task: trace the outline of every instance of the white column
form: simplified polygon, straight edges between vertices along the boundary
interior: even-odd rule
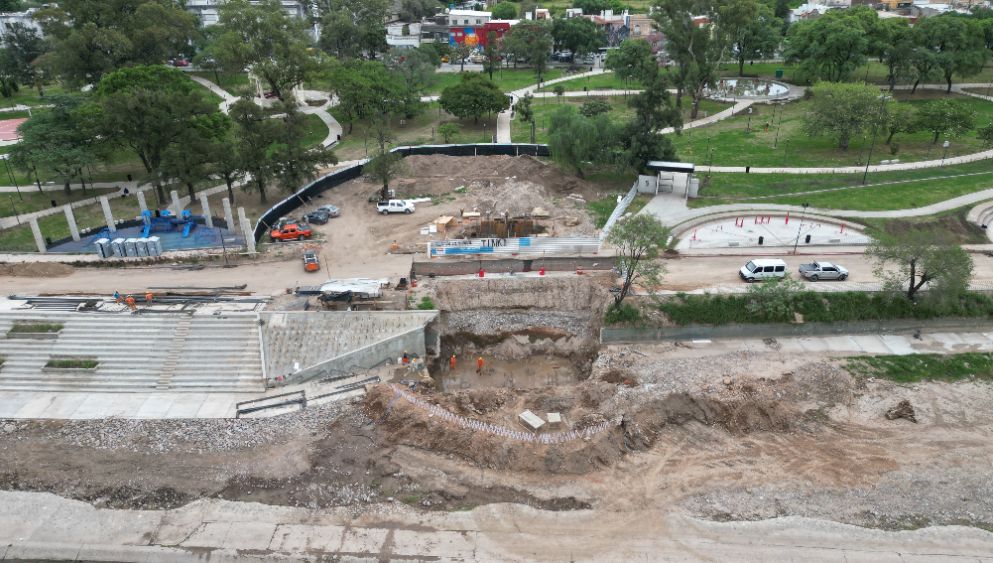
[[[144,193],[143,191],[137,191],[136,193],[141,212],[148,211],[148,209]]]
[[[246,215],[243,207],[238,207],[238,212],[239,220],[243,234],[246,240],[247,251],[252,254],[256,253],[256,248],[253,230],[251,225]]]
[[[182,207],[178,193],[175,189],[171,193],[171,197],[174,215],[179,216],[183,208]]]
[[[80,241],[80,236],[77,224],[74,215],[74,213],[70,204],[66,204],[64,207],[64,211],[65,215],[72,239],[75,241]]]
[[[112,233],[116,232],[116,227],[109,202],[106,196],[100,196],[100,201],[106,223],[110,232]]]
[[[42,234],[36,218],[30,218],[30,227],[32,231],[39,253],[46,253],[47,250],[44,238]]]
[[[222,201],[223,208],[225,221],[227,226],[227,229],[233,232],[235,231],[236,227],[233,216],[232,210],[231,203],[226,196]]]
[[[214,227],[211,215],[211,212],[207,194],[202,193],[199,197],[201,203],[202,213],[205,218],[205,223],[208,228],[212,228]]]

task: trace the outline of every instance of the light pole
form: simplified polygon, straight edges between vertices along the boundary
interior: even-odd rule
[[[803,210],[801,216],[800,222],[793,250],[794,256],[797,252],[797,248],[803,225],[803,221],[805,216],[805,213],[810,203],[805,202],[802,204]]]
[[[944,152],[942,158],[941,165],[942,167],[947,156],[948,150],[950,146],[950,142],[946,139],[943,143]]]
[[[10,167],[9,162],[10,154],[5,154],[0,156],[4,161],[7,173],[9,178],[15,186],[19,199],[23,201],[23,196],[19,190],[19,186],[16,181],[16,179],[13,174]]]
[[[748,121],[746,127],[746,132],[750,132],[750,124],[753,111],[753,107],[749,107],[747,112],[748,114]]]

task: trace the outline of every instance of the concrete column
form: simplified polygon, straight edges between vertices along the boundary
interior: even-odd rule
[[[142,191],[137,191],[136,193],[141,212],[148,211],[148,209],[144,192]]]
[[[106,223],[110,232],[112,233],[116,232],[116,227],[114,219],[111,210],[109,202],[106,196],[100,196],[100,201]]]
[[[30,227],[32,231],[39,253],[46,253],[47,250],[44,238],[43,236],[36,218],[30,218]]]
[[[206,225],[209,229],[214,227],[212,219],[210,207],[208,197],[206,194],[202,194],[198,197],[201,203],[202,213],[205,218]]]
[[[252,254],[256,253],[256,248],[253,230],[251,225],[246,215],[243,207],[238,207],[238,212],[239,220],[246,242],[248,252]]]
[[[182,207],[178,193],[176,190],[171,191],[171,196],[173,211],[176,216],[179,216],[183,208]]]
[[[80,236],[77,225],[72,208],[70,204],[66,204],[64,207],[64,211],[65,215],[72,239],[75,241],[80,241]]]
[[[222,201],[224,216],[228,230],[234,231],[236,227],[233,216],[231,204],[228,198],[226,196]]]

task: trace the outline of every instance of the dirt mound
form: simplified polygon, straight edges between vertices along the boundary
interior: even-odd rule
[[[625,441],[631,447],[638,449],[650,447],[663,429],[671,425],[683,425],[694,422],[721,427],[733,435],[739,435],[762,431],[775,431],[782,432],[790,430],[796,413],[777,402],[752,399],[724,402],[713,399],[693,396],[685,393],[677,393],[645,404],[634,416],[626,417],[622,423],[625,433]]]
[[[413,155],[404,159],[407,166],[409,176],[424,178],[433,178],[450,180],[449,190],[474,180],[489,179],[496,181],[519,179],[537,183],[559,194],[579,193],[585,196],[594,196],[598,191],[597,187],[593,184],[562,172],[558,167],[529,156],[512,157],[508,156],[463,157],[439,155]]]
[[[44,262],[29,262],[27,263],[6,263],[0,264],[0,276],[23,277],[62,277],[71,275],[75,270],[73,267],[65,264]]]
[[[456,393],[454,399],[458,409],[461,414],[483,414],[494,411],[500,408],[512,398],[510,391],[501,389],[473,389]]]
[[[897,405],[887,410],[884,417],[888,420],[905,419],[917,424],[916,414],[914,409],[909,400],[903,399]]]

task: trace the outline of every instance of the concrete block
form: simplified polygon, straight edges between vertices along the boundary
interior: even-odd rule
[[[147,211],[148,209],[146,201],[144,191],[137,191],[136,193],[141,212],[142,211]]]
[[[211,212],[208,197],[206,194],[200,194],[199,199],[201,203],[202,213],[205,219],[206,226],[209,228],[213,228],[214,227],[211,215]]]
[[[36,218],[30,218],[30,227],[36,243],[37,248],[40,253],[45,253],[47,249],[44,238],[41,231]]]
[[[114,217],[113,217],[109,202],[106,196],[101,196],[100,201],[106,223],[110,232],[112,233],[116,232],[116,227]]]
[[[524,427],[535,433],[539,432],[541,428],[545,425],[546,422],[529,410],[526,410],[519,414],[519,420]]]
[[[65,215],[72,239],[75,241],[80,241],[80,236],[78,228],[71,205],[67,204],[64,207],[64,211]]]
[[[177,216],[179,216],[183,208],[177,191],[173,189],[170,193],[171,195],[172,207],[173,213]]]
[[[231,203],[229,199],[225,197],[222,199],[222,203],[224,215],[225,222],[228,230],[234,231],[236,229],[232,210]]]
[[[238,211],[239,221],[243,234],[245,238],[248,252],[252,254],[256,253],[256,247],[253,230],[243,207],[238,207]]]
[[[546,416],[548,428],[553,429],[558,429],[562,426],[562,421],[561,414],[556,412],[551,413],[547,413]]]

